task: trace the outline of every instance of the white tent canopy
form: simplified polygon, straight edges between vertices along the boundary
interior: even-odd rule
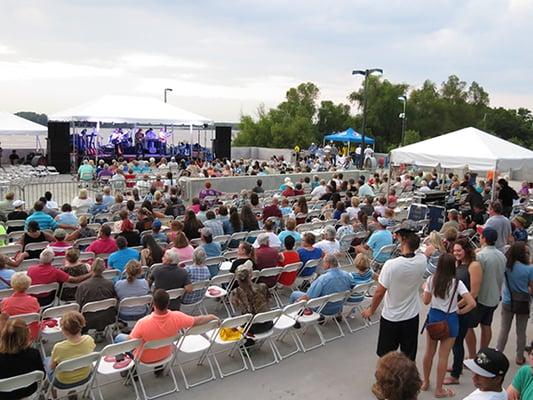
[[[463,129],[403,147],[398,148],[391,151],[391,163],[396,165],[404,163],[430,167],[455,168],[462,168],[467,167],[472,171],[505,170],[519,170],[523,168],[533,169],[533,151],[527,149],[472,127]]]
[[[81,121],[111,123],[152,124],[156,125],[158,124],[182,126],[198,126],[214,123],[211,119],[202,116],[179,108],[154,98],[148,97],[118,96],[110,95],[106,95],[95,101],[83,104],[57,113],[50,116],[49,119],[53,121]]]
[[[0,135],[47,135],[47,127],[33,122],[26,119],[10,113],[6,112],[0,111]]]

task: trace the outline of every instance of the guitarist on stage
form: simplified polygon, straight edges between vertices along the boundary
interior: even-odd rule
[[[142,129],[138,129],[135,134],[135,142],[136,154],[141,156],[144,157],[144,137],[145,137],[144,133]]]

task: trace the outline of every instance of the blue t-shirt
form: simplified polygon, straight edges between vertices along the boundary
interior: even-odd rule
[[[370,237],[367,244],[372,251],[374,257],[376,257],[381,248],[385,246],[389,245],[393,243],[393,238],[391,232],[387,230],[376,230]],[[390,256],[386,254],[381,254],[375,260],[381,263],[385,262]]]
[[[212,243],[205,243],[201,246],[205,252],[208,258],[213,257],[217,257],[221,255],[221,247],[219,243],[215,242],[210,242]]]
[[[533,267],[516,261],[511,272],[506,268],[506,274],[510,284],[511,290],[515,292],[528,293],[528,286],[530,281],[533,281]],[[503,303],[507,304],[511,304],[510,293],[507,285],[507,281],[504,277],[503,299]]]
[[[71,212],[66,212],[59,214],[57,217],[57,222],[60,224],[66,225],[77,226],[78,224],[78,220],[76,216]]]
[[[0,277],[3,279],[0,279],[0,289],[7,289],[11,286],[9,286],[2,280],[8,281],[6,282],[11,282],[11,278],[15,272],[14,270],[10,269],[1,269],[0,272]]]
[[[299,232],[293,231],[283,230],[278,236],[279,239],[282,244],[284,244],[284,241],[286,237],[291,236],[295,239],[296,242],[301,241],[301,236]]]
[[[359,271],[350,273],[352,279],[352,283],[354,287],[358,285],[372,282],[373,278],[373,271],[369,268],[366,272],[360,273]],[[361,302],[363,300],[364,296],[356,294],[349,296],[348,302],[355,303]]]
[[[119,250],[111,254],[108,259],[108,266],[118,270],[122,273],[125,269],[125,265],[131,260],[135,260],[140,261],[140,254],[137,250],[129,248],[124,248],[126,249]]]
[[[311,251],[304,248],[299,248],[297,251],[299,255],[301,263],[302,262],[304,266],[304,268],[307,262],[311,260],[320,259],[322,256],[322,250],[318,248],[314,248]],[[312,275],[315,271],[316,268],[312,270],[304,270],[306,271],[300,275],[302,276],[308,276]]]
[[[340,292],[351,289],[353,286],[351,275],[345,271],[341,270],[338,268],[331,268],[314,280],[306,293],[309,298],[316,298],[331,294]],[[322,314],[327,315],[332,315],[336,314],[342,310],[342,302],[336,302],[334,303],[329,303],[322,309]]]

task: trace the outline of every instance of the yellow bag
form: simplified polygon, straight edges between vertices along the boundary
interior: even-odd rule
[[[222,341],[237,341],[241,339],[242,337],[242,328],[221,328],[219,332],[219,336]]]

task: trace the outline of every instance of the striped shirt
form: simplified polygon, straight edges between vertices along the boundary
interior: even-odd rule
[[[209,270],[207,266],[197,266],[187,265],[185,268],[189,275],[191,283],[202,281],[209,280],[211,276]],[[205,293],[205,289],[197,290],[190,293],[184,294],[181,301],[182,304],[192,304],[197,302],[201,300]]]
[[[55,230],[58,226],[57,222],[49,215],[41,211],[36,211],[26,219],[25,225],[25,229],[27,232],[28,223],[31,221],[36,221],[39,225],[39,229],[42,230],[48,229]]]

